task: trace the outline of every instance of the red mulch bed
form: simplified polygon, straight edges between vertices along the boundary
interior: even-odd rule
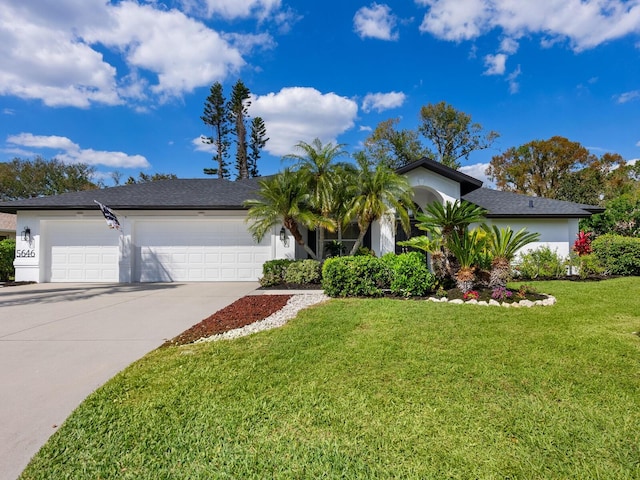
[[[197,340],[246,326],[257,321],[263,320],[284,307],[293,295],[251,295],[243,297],[195,325],[176,337],[165,342],[162,346],[181,345],[192,343]]]

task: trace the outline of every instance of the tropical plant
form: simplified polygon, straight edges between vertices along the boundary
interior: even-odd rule
[[[525,227],[514,233],[511,227],[501,228],[495,225],[489,226],[483,223],[482,227],[487,233],[487,246],[489,251],[493,258],[491,268],[491,276],[489,285],[492,287],[505,287],[510,277],[511,269],[511,262],[514,258],[518,250],[529,244],[538,240],[541,235],[538,233],[528,232]]]
[[[441,237],[442,248],[441,253],[433,258],[434,264],[434,272],[438,270],[437,266],[440,261],[441,279],[453,278],[458,270],[457,257],[451,253],[448,247],[451,237],[455,232],[461,237],[471,224],[481,222],[487,210],[464,200],[457,200],[443,203],[435,202],[426,206],[425,213],[420,213],[416,215],[418,229],[431,233],[434,238]]]
[[[459,265],[458,269],[454,276],[457,288],[464,294],[472,289],[476,279],[475,274],[476,266],[479,256],[485,248],[485,237],[481,234],[479,229],[474,229],[470,231],[465,229],[462,233],[455,229],[448,239],[447,247],[456,258]]]
[[[410,229],[410,223],[407,206],[413,205],[412,190],[407,179],[398,174],[385,164],[380,163],[373,166],[362,151],[355,155],[359,169],[355,177],[354,190],[354,196],[347,217],[356,219],[359,231],[358,237],[352,248],[350,255],[354,254],[362,244],[365,235],[371,224],[375,221],[392,214],[391,209],[395,209],[395,214],[399,219],[404,230],[408,233]]]
[[[309,195],[307,190],[303,172],[286,169],[280,173],[260,181],[258,194],[260,198],[245,201],[244,206],[249,208],[246,221],[252,221],[249,230],[257,241],[261,241],[270,229],[280,223],[292,234],[297,244],[301,246],[312,258],[316,259],[316,254],[305,241],[299,228],[299,224],[308,228],[313,228],[318,225],[331,226],[331,221],[321,217],[311,209]]]
[[[330,218],[334,221],[328,230],[332,231],[344,222],[342,218],[337,218],[338,204],[342,203],[336,200],[341,197],[347,187],[344,181],[344,171],[347,167],[335,162],[337,158],[349,154],[343,149],[344,145],[329,143],[323,145],[319,138],[315,138],[311,144],[301,141],[295,146],[302,154],[288,154],[282,158],[286,160],[291,160],[295,162],[294,168],[303,173],[310,192],[310,204],[324,220]],[[319,224],[319,245],[323,246],[325,235],[324,228]],[[318,248],[318,257],[322,259],[323,249]]]
[[[398,242],[399,245],[416,249],[421,250],[429,254],[429,269],[434,273],[437,278],[442,279],[446,277],[446,272],[443,249],[442,236],[438,234],[432,234],[431,237],[424,235],[412,237],[405,241]]]

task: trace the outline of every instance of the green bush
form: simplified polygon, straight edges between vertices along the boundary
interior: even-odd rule
[[[592,243],[592,247],[593,253],[598,259],[608,273],[616,275],[640,275],[640,238],[634,237],[628,237],[612,234],[607,234],[597,237]]]
[[[9,281],[15,274],[15,272],[13,264],[15,256],[16,242],[12,239],[5,239],[0,242],[0,281]]]
[[[308,259],[306,260],[296,261],[288,265],[284,272],[284,282],[290,284],[319,284],[321,280],[321,263],[316,260]]]
[[[323,264],[322,275],[322,286],[326,294],[332,297],[343,297],[360,296],[373,297],[382,295],[382,290],[387,273],[385,264],[381,259],[370,256],[355,256],[353,257],[336,257],[327,259]]]
[[[428,269],[425,256],[419,252],[415,251],[401,254],[397,256],[393,264],[393,273],[390,288],[393,294],[409,297],[410,296],[420,296],[424,295],[432,290],[436,281],[435,277]]]
[[[276,259],[267,261],[263,265],[263,276],[259,280],[260,285],[263,287],[267,287],[279,285],[285,282],[284,278],[287,268],[295,261],[288,259]]]
[[[605,272],[605,270],[597,256],[593,254],[590,254],[579,256],[577,260],[578,264],[578,273],[581,278],[585,279],[592,275],[599,275]]]
[[[557,278],[566,275],[566,262],[556,251],[552,251],[549,247],[542,247],[520,255],[518,263],[515,268],[515,276],[524,279],[547,278]]]

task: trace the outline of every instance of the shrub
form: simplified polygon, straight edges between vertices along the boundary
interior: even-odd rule
[[[295,261],[288,259],[276,259],[267,261],[263,265],[263,277],[259,279],[259,282],[262,287],[268,287],[283,284],[285,275],[287,268]]]
[[[632,237],[628,237],[612,234],[606,234],[598,237],[592,242],[593,253],[601,263],[608,273],[616,275],[640,275],[640,238]]]
[[[332,297],[365,296],[381,296],[385,276],[387,275],[385,263],[381,259],[370,256],[355,256],[353,257],[335,257],[327,259],[324,263],[322,270],[322,286],[326,294]]]
[[[392,279],[390,287],[393,294],[405,296],[421,296],[432,290],[435,284],[435,276],[427,268],[425,255],[415,251],[398,255],[392,265]]]
[[[565,260],[557,254],[557,251],[553,251],[548,247],[542,247],[520,255],[519,262],[516,267],[516,276],[525,279],[532,279],[540,277],[545,278],[555,278],[566,275]]]
[[[605,269],[596,255],[592,254],[586,254],[588,255],[583,255],[578,258],[578,262],[579,276],[583,279],[587,278],[592,275],[599,275],[604,273]]]
[[[316,260],[309,259],[292,262],[287,267],[284,271],[284,282],[291,284],[319,284],[321,279],[321,263]]]
[[[371,249],[367,247],[361,246],[356,251],[354,255],[357,256],[376,256],[374,251]]]
[[[12,239],[5,239],[0,242],[0,281],[9,281],[15,274],[14,266],[13,264],[15,256],[16,242]]]

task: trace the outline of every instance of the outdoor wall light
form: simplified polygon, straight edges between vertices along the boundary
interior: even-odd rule
[[[288,246],[288,237],[286,233],[285,226],[281,227],[279,234],[280,241],[282,242],[284,246]]]
[[[24,227],[22,233],[21,231],[22,240],[25,241],[30,242],[31,240],[31,231],[29,227]]]

